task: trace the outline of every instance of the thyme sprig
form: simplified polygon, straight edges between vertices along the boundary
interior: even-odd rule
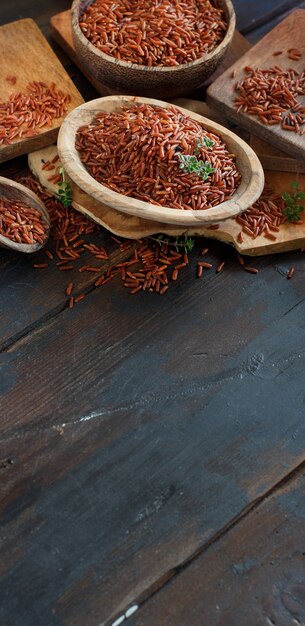
[[[61,175],[61,181],[58,182],[58,188],[59,186],[58,192],[59,198],[62,204],[67,208],[71,207],[72,199],[72,190],[70,182],[66,179],[66,175],[65,171],[63,167],[62,166],[59,170],[59,174]]]
[[[281,196],[285,203],[285,208],[282,209],[283,216],[286,216],[289,222],[296,223],[301,220],[300,213],[304,210],[304,206],[298,201],[305,199],[305,192],[300,191],[298,181],[292,181],[290,187],[295,191],[292,193],[288,192],[284,192]]]
[[[180,162],[180,169],[188,173],[193,174],[203,179],[205,182],[209,176],[216,171],[211,165],[209,161],[198,160],[195,155],[185,155],[178,152],[178,158]]]
[[[161,234],[156,237],[147,237],[150,239],[157,242],[160,246],[166,244],[175,248],[178,253],[180,248],[184,249],[183,250],[186,254],[190,252],[193,248],[195,244],[195,239],[186,235],[179,236],[175,237],[168,237],[162,234]]]
[[[212,140],[207,137],[203,137],[202,139],[196,139],[196,147],[194,150],[194,154],[199,154],[201,148],[212,148],[214,144],[214,143]]]
[[[214,144],[212,140],[207,137],[203,137],[201,140],[197,138],[196,142],[196,146],[193,155],[186,155],[178,151],[178,158],[180,162],[180,169],[188,173],[193,174],[203,179],[205,182],[209,176],[217,170],[212,167],[209,161],[203,161],[202,159],[198,159],[197,156],[202,148],[212,148]]]

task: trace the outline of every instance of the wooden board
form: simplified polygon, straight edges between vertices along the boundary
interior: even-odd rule
[[[261,162],[264,168],[270,170],[292,172],[305,173],[305,160],[297,160],[286,154],[264,140],[254,135],[250,135],[250,144],[253,149],[259,156]]]
[[[242,126],[252,133],[269,142],[279,149],[298,159],[305,159],[305,135],[301,135],[281,129],[280,125],[267,126],[261,123],[256,116],[250,116],[243,112],[237,113],[234,107],[234,100],[237,94],[234,89],[236,82],[243,79],[245,75],[244,66],[266,69],[278,65],[284,69],[292,67],[298,71],[303,71],[305,64],[305,47],[303,34],[305,26],[305,11],[301,9],[295,11],[269,33],[208,88],[207,97],[207,102],[227,116],[237,124]],[[299,61],[293,61],[288,58],[287,53],[288,48],[299,48],[304,53]],[[272,54],[279,50],[283,50],[283,55],[276,57]],[[300,96],[299,101],[305,104],[305,96]],[[232,71],[236,72],[233,79]]]
[[[0,101],[6,101],[12,93],[23,92],[30,81],[41,81],[49,85],[53,82],[60,90],[71,95],[71,101],[67,109],[67,114],[77,106],[83,103],[83,99],[34,21],[30,19],[23,19],[0,27],[0,72],[1,76],[0,89]],[[54,119],[50,127],[42,127],[38,132],[38,136],[13,140],[13,144],[0,146],[0,162],[53,143],[55,141],[63,118]],[[15,76],[17,80],[15,86],[6,80],[5,76]]]
[[[195,626],[240,626],[245,623],[249,626],[303,626],[305,622],[304,587],[305,572],[304,545],[304,498],[305,480],[303,472],[275,492],[238,524],[207,549],[158,593],[142,606],[128,622],[128,626],[153,626],[164,623],[168,626],[184,626],[188,624]]]
[[[87,69],[77,57],[72,38],[71,17],[71,11],[68,10],[53,16],[50,21],[52,30],[52,36],[56,41],[79,68],[100,94],[104,96],[119,93],[105,86],[101,90],[100,83],[95,78]],[[250,45],[242,35],[237,30],[235,32],[232,43],[223,61],[211,77],[206,81],[205,85],[210,84],[218,76],[222,74],[225,69],[229,67],[243,54],[249,49]],[[158,97],[157,93],[154,97]]]
[[[243,243],[238,242],[237,238],[240,231],[240,227],[234,218],[221,222],[219,230],[213,230],[209,226],[203,227],[198,226],[179,228],[175,226],[159,222],[146,220],[117,211],[93,199],[73,183],[73,206],[96,221],[112,233],[123,237],[135,239],[159,233],[175,236],[183,234],[212,238],[233,245],[240,254],[252,256],[257,256],[299,249],[305,246],[305,225],[286,224],[282,226],[275,242],[261,236],[254,240],[247,235],[243,233]],[[44,187],[48,188],[53,193],[57,193],[58,187],[47,180],[53,173],[42,169],[44,162],[53,158],[57,153],[56,147],[52,146],[29,155],[29,167]],[[300,188],[305,189],[305,177],[294,174],[271,171],[266,171],[266,176],[270,185],[280,193],[289,189],[290,182],[295,179],[299,180]],[[212,110],[204,103],[187,99],[177,99],[176,103],[187,108],[212,119],[222,124],[226,122],[222,116]]]

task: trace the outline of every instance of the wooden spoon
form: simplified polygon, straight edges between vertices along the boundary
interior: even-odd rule
[[[100,111],[115,112],[120,111],[122,104],[134,102],[134,98],[130,96],[109,96],[85,103],[72,111],[65,119],[60,130],[58,140],[58,150],[63,166],[73,181],[83,190],[93,198],[117,210],[143,218],[181,226],[186,225],[191,225],[209,224],[230,218],[240,213],[253,204],[261,194],[264,184],[264,173],[258,158],[252,149],[240,138],[231,131],[215,122],[196,113],[179,107],[184,113],[201,124],[206,129],[220,135],[230,151],[236,155],[236,165],[242,176],[239,187],[230,199],[209,209],[203,210],[182,210],[160,206],[120,194],[97,182],[90,174],[81,161],[78,152],[75,147],[75,139],[78,128],[91,122]],[[136,97],[136,103],[148,103],[156,106],[168,108],[171,104],[158,100],[141,97]]]
[[[47,234],[43,243],[27,244],[20,244],[11,240],[0,234],[0,247],[6,248],[25,253],[32,253],[37,251],[44,246],[49,236],[50,224],[50,220],[48,212],[46,208],[37,195],[23,185],[11,180],[0,176],[0,198],[16,201],[20,201],[25,205],[37,209],[42,215],[47,226]]]

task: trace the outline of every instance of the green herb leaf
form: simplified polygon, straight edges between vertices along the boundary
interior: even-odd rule
[[[214,143],[212,140],[207,137],[202,137],[202,139],[196,139],[196,147],[194,150],[194,154],[199,154],[201,148],[212,148],[214,144]]]
[[[305,199],[305,193],[299,190],[299,185],[297,181],[292,181],[290,185],[292,189],[296,190],[292,194],[288,192],[284,192],[281,197],[284,201],[286,206],[282,210],[283,215],[287,218],[289,222],[295,223],[301,220],[300,213],[304,211],[304,207],[298,202]]]
[[[194,173],[196,176],[201,177],[205,181],[212,173],[216,171],[216,169],[212,167],[209,161],[198,160],[195,155],[185,155],[178,152],[178,158],[180,162],[180,168],[185,172],[190,173]]]
[[[58,182],[58,194],[60,198],[61,203],[67,208],[71,207],[72,199],[72,190],[70,182],[66,180],[66,176],[64,168],[60,167],[59,172],[61,174],[62,180]]]
[[[156,237],[149,237],[147,238],[157,242],[161,246],[164,244],[175,247],[176,251],[182,248],[185,253],[190,252],[193,248],[195,244],[195,239],[186,235],[180,236],[173,238],[167,237],[161,234]]]

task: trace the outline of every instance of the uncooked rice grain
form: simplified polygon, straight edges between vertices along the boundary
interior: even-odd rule
[[[94,0],[80,16],[80,28],[87,39],[100,51],[117,59],[147,66],[168,66],[172,67],[194,61],[204,56],[215,48],[224,38],[227,28],[223,11],[208,0],[118,0],[114,4],[113,0]]]
[[[114,191],[135,198],[158,205],[183,210],[204,210],[217,205],[232,197],[242,179],[235,164],[235,155],[231,154],[221,138],[217,135],[204,129],[199,123],[174,106],[166,108],[144,104],[128,104],[121,107],[119,112],[110,113],[103,111],[98,114],[90,125],[80,127],[77,132],[76,145],[81,160],[93,178]],[[198,175],[181,170],[178,152],[188,155],[196,154],[198,149],[198,159],[208,162],[215,170],[205,181]],[[198,147],[197,142],[206,138],[212,140],[213,147]]]

